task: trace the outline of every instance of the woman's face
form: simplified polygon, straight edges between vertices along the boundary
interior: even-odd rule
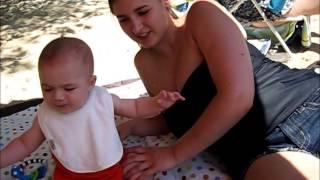
[[[167,30],[169,18],[169,14],[165,6],[165,0],[115,0],[111,7],[115,16],[116,16],[122,29],[131,39],[135,41],[139,44],[144,48],[150,48],[156,45],[161,39]]]

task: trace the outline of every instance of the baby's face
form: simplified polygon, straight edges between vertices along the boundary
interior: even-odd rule
[[[94,79],[92,82],[92,77],[90,77],[85,69],[84,65],[78,61],[67,60],[68,57],[63,57],[64,59],[60,63],[50,64],[43,64],[39,69],[39,74],[43,96],[44,100],[49,106],[57,111],[64,113],[69,113],[77,110],[83,106],[87,100],[91,89],[94,85]]]

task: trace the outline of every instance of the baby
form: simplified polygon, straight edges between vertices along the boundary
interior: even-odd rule
[[[51,41],[43,50],[39,58],[38,67],[40,82],[44,100],[33,122],[32,127],[7,145],[0,153],[0,163],[1,169],[26,157],[39,147],[44,140],[48,140],[51,151],[56,162],[53,179],[115,179],[123,179],[122,169],[119,163],[123,155],[123,148],[115,125],[114,114],[131,118],[144,118],[156,116],[179,100],[185,100],[178,92],[171,92],[163,91],[154,97],[143,97],[135,99],[120,99],[118,96],[108,93],[105,88],[95,86],[96,77],[93,73],[93,56],[90,47],[80,39],[63,37]]]

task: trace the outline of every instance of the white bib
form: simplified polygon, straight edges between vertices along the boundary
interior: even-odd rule
[[[77,111],[66,114],[60,113],[49,108],[47,104],[43,102],[40,107],[38,114],[39,123],[42,131],[49,143],[52,152],[63,166],[71,171],[80,173],[97,172],[112,166],[118,162],[119,162],[123,154],[123,149],[120,138],[117,131],[115,123],[113,104],[111,95],[103,87],[94,87],[91,92],[86,104]]]

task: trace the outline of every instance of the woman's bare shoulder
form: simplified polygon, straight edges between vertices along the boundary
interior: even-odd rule
[[[224,30],[229,29],[227,30],[231,31],[230,26],[236,25],[238,30],[240,30],[244,37],[246,37],[246,33],[241,25],[221,4],[214,0],[198,0],[193,3],[186,17],[185,23],[185,27],[191,31],[193,35],[197,34],[201,36],[203,35],[204,30],[208,30],[208,33],[215,31],[222,32],[227,32]],[[211,36],[220,35],[217,33],[212,33]],[[233,27],[232,30],[236,30]]]
[[[144,64],[148,62],[148,59],[153,59],[153,58],[148,49],[145,49],[141,48],[136,54],[134,58],[134,63],[137,68],[146,65]]]
[[[155,64],[157,57],[157,56],[148,49],[143,49],[142,47],[137,53],[134,59],[134,62],[136,69],[138,72],[141,78],[146,78],[153,74],[155,72],[157,72],[157,65]]]
[[[186,22],[187,24],[192,23],[199,23],[201,22],[205,27],[208,23],[212,23],[222,25],[227,22],[222,19],[226,18],[230,19],[235,22],[236,22],[236,20],[230,12],[224,7],[215,0],[196,0],[192,5],[190,8],[186,17]]]
[[[212,17],[210,14],[218,14],[216,13],[225,14],[229,14],[229,12],[221,5],[216,1],[214,0],[196,0],[192,5],[189,10],[186,19],[187,17],[187,21],[191,21],[198,18],[205,18],[209,19],[216,18],[220,18],[218,17]],[[208,14],[210,15],[209,17]]]

